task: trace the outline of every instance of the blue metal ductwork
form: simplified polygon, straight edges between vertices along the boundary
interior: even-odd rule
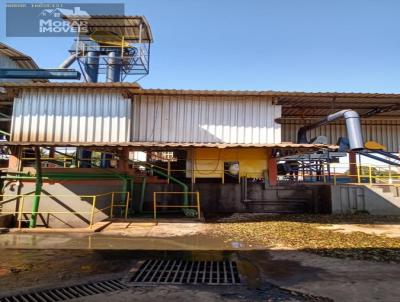
[[[75,80],[79,80],[81,76],[79,72],[73,69],[10,69],[6,68],[6,69],[0,68],[0,78],[5,79],[54,79]]]
[[[108,54],[107,71],[106,78],[107,82],[120,82],[121,61],[120,55],[119,52],[115,51],[110,51]]]
[[[87,82],[92,82],[96,83],[98,80],[99,62],[99,58],[98,54],[94,51],[89,51],[87,54],[86,59],[85,66],[84,64],[85,76]]]

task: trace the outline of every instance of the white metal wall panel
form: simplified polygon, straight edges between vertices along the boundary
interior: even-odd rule
[[[129,142],[131,125],[131,99],[125,99],[119,92],[112,92],[102,89],[97,90],[87,89],[28,89],[23,91],[20,97],[14,99],[12,122],[12,140],[22,142],[79,142],[83,143],[100,142]]]
[[[400,120],[392,119],[393,120],[387,119],[366,119],[362,121],[363,138],[365,142],[372,140],[377,142],[387,147],[387,151],[399,153],[400,144]],[[340,136],[341,137],[347,137],[346,128],[344,122],[336,122],[319,127],[308,132],[308,138],[312,138],[321,135],[328,137],[329,143],[336,144]],[[303,120],[294,120],[292,121],[286,121],[282,123],[282,141],[287,142],[296,142],[298,129],[303,125],[311,123],[311,121]]]
[[[15,62],[8,57],[4,55],[0,54],[0,68],[20,68]]]
[[[275,119],[281,117],[281,106],[274,105],[269,97],[246,97],[224,96],[195,96],[157,95],[141,95],[134,98],[133,141],[160,142],[203,143],[279,143],[281,138],[280,125],[275,123]]]

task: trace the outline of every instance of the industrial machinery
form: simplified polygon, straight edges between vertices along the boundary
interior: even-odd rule
[[[86,16],[65,16],[66,21],[70,22],[70,26],[78,33],[70,50],[70,55],[59,68],[67,68],[76,60],[78,63],[86,81],[91,82],[105,81],[110,82],[121,82],[129,75],[136,76],[136,81],[149,74],[150,52],[150,46],[152,42],[152,36],[150,27],[145,17],[139,16],[92,16],[89,18]],[[103,75],[104,79],[98,78]]]

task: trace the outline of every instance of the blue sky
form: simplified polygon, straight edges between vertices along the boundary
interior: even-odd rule
[[[155,41],[152,46],[150,75],[139,82],[142,86],[148,88],[206,89],[317,91],[400,92],[400,0],[337,0],[333,1],[313,0],[249,0],[245,1],[225,0],[125,0],[126,15],[146,15],[152,29]],[[57,67],[66,57],[73,38],[5,38],[4,21],[1,21],[0,40],[32,56],[41,67]],[[19,2],[1,0],[0,20],[4,20],[6,2]],[[104,2],[125,2],[108,0]],[[89,1],[75,1],[80,3]],[[93,3],[103,2],[98,0]]]

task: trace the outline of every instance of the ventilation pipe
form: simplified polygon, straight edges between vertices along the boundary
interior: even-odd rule
[[[364,149],[363,137],[362,136],[361,126],[359,114],[355,111],[350,109],[346,109],[329,115],[323,119],[313,124],[301,127],[298,131],[297,140],[298,143],[308,143],[307,137],[306,135],[308,131],[324,125],[343,117],[346,122],[347,135],[349,140],[350,149],[355,151]]]
[[[59,67],[59,69],[66,69],[72,65],[75,61],[77,59],[78,55],[77,53],[73,53],[75,54],[71,54]]]
[[[85,71],[85,75],[88,82],[97,82],[98,80],[99,59],[99,57],[95,51],[89,51],[86,57],[86,61],[84,66]]]
[[[107,71],[106,78],[107,82],[120,82],[120,78],[121,60],[119,56],[119,52],[113,51],[112,51],[108,53]]]

